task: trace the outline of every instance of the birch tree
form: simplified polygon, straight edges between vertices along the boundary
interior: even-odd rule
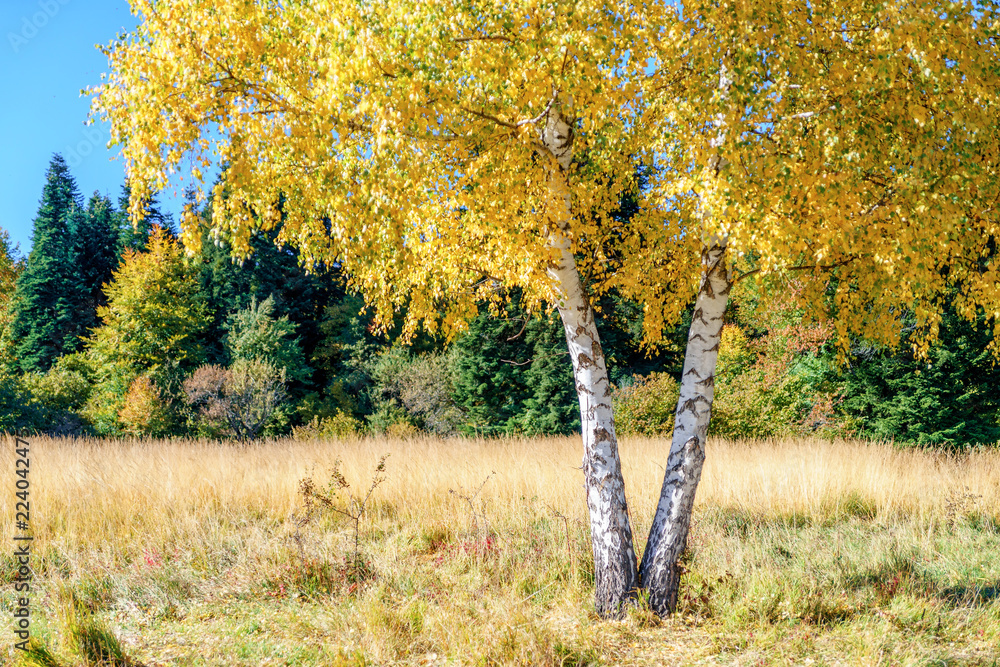
[[[631,58],[627,47],[640,40],[627,3],[553,0],[507,3],[330,0],[222,3],[212,0],[132,1],[142,20],[135,34],[108,47],[112,73],[95,97],[95,111],[111,121],[113,142],[122,144],[131,186],[133,216],[173,170],[182,169],[202,197],[212,196],[212,232],[245,254],[253,230],[279,228],[278,241],[297,245],[306,261],[340,262],[352,286],[364,294],[383,324],[405,307],[404,334],[419,326],[452,338],[485,302],[498,309],[508,288],[519,287],[530,310],[553,305],[562,317],[579,397],[584,450],[583,468],[595,563],[596,606],[600,615],[616,616],[637,588],[637,564],[609,396],[609,379],[589,296],[627,279],[622,272],[609,272],[609,242],[627,252],[655,246],[662,255],[680,220],[655,213],[638,217],[626,228],[612,216],[626,191],[634,191],[635,156],[643,147],[634,132],[639,105],[635,81],[645,65]],[[214,162],[227,165],[214,192],[204,192],[201,171]],[[197,218],[184,215],[182,238],[194,249],[202,235]]]
[[[997,257],[1000,139],[998,128],[1000,77],[997,43],[1000,14],[995,3],[933,2],[685,3],[654,44],[658,66],[650,130],[670,147],[683,146],[688,172],[659,185],[667,197],[686,191],[698,200],[697,233],[702,240],[700,281],[683,372],[674,433],[659,502],[640,569],[641,585],[649,591],[651,606],[662,615],[675,610],[679,581],[678,560],[685,546],[712,407],[715,368],[727,300],[734,283],[745,278],[768,280],[776,290],[792,274],[803,287],[796,298],[809,317],[834,320],[842,354],[854,334],[895,346],[905,317],[916,320],[918,348],[924,352],[937,336],[946,295],[957,291],[963,315],[971,320],[984,310],[1000,334],[1000,286]]]
[[[212,232],[245,255],[252,232],[278,228],[278,242],[296,244],[306,262],[339,262],[385,324],[402,308],[406,334],[420,326],[453,337],[485,302],[499,308],[506,287],[520,287],[530,308],[554,305],[564,322],[580,404],[598,612],[613,617],[641,586],[661,615],[672,611],[710,415],[717,344],[729,292],[735,281],[796,275],[808,286],[799,297],[814,317],[835,316],[842,345],[857,330],[891,341],[902,308],[914,313],[933,339],[938,288],[962,285],[966,308],[1000,311],[995,268],[982,240],[995,235],[995,167],[996,13],[948,3],[685,3],[682,13],[673,4],[547,0],[506,3],[331,0],[223,3],[210,0],[132,0],[142,19],[136,33],[109,46],[110,77],[96,92],[95,112],[111,121],[113,142],[122,145],[131,184],[133,216],[175,169],[194,181],[199,197],[213,197]],[[590,299],[610,289],[642,302],[645,340],[653,346],[693,298],[697,300],[664,486],[641,568],[637,568],[608,390],[608,378]],[[640,203],[627,225],[611,214],[627,191]],[[184,216],[182,237],[195,250],[203,234],[191,211]],[[218,186],[206,193],[201,170],[212,164],[226,165]],[[652,167],[650,187],[638,189],[632,175],[639,160]]]

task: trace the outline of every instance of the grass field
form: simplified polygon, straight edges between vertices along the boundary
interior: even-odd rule
[[[623,621],[601,622],[592,612],[592,571],[577,439],[280,441],[244,446],[192,441],[112,442],[31,438],[32,633],[36,640],[31,658],[13,650],[14,440],[5,439],[0,468],[7,491],[2,507],[3,659],[10,664],[231,665],[489,664],[1000,665],[1000,449],[955,456],[850,442],[792,441],[749,443],[710,441],[686,560],[680,613],[661,623],[639,605]],[[625,439],[621,448],[639,553],[649,528],[668,444],[665,440]],[[333,499],[336,508],[350,511],[350,498],[367,494],[378,460],[387,453],[383,483],[373,490],[355,535],[355,522],[317,501],[307,520],[301,482],[308,477],[323,496],[335,464],[350,486]]]

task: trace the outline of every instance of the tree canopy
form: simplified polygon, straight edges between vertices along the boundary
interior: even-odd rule
[[[183,155],[194,155],[191,174],[198,182],[203,166],[216,160],[226,165],[222,181],[213,188],[212,226],[239,254],[247,251],[252,230],[282,222],[277,241],[297,244],[305,261],[341,262],[352,284],[364,291],[384,323],[398,306],[406,305],[408,331],[420,320],[449,334],[478,311],[476,303],[497,298],[496,284],[524,287],[527,305],[556,301],[546,269],[554,256],[548,240],[547,163],[537,155],[539,125],[560,94],[579,115],[577,161],[568,185],[580,213],[571,234],[594,288],[609,280],[607,243],[618,242],[626,229],[610,217],[625,193],[634,191],[636,100],[639,89],[633,79],[644,68],[628,51],[639,38],[623,5],[555,2],[497,5],[493,3],[354,2],[286,3],[278,13],[252,2],[220,8],[206,1],[134,4],[144,19],[135,33],[108,48],[112,72],[95,99],[95,110],[112,120],[112,140],[122,143],[133,186],[133,208],[161,184]],[[651,248],[677,232],[659,216],[635,221],[628,227]],[[202,239],[195,220],[188,216],[182,237],[194,247]]]
[[[142,253],[127,249],[123,262],[106,288],[108,305],[97,309],[102,323],[88,342],[88,353],[101,368],[127,368],[132,374],[149,373],[158,379],[166,379],[184,369],[192,369],[203,359],[203,350],[198,344],[198,336],[208,323],[203,301],[198,291],[193,268],[185,263],[181,247],[161,228],[154,228],[148,240],[148,250]]]
[[[654,170],[655,186],[666,197],[695,193],[703,212],[696,234],[726,236],[733,278],[797,279],[797,303],[816,319],[833,319],[844,351],[853,333],[894,345],[912,316],[917,330],[909,339],[922,351],[936,338],[949,294],[958,289],[955,310],[971,321],[979,308],[1000,327],[1000,277],[997,260],[1000,136],[996,130],[1000,116],[1000,12],[995,2],[888,2],[865,0],[812,4],[773,0],[765,2],[686,2],[656,42],[652,81],[661,82],[647,112],[663,152],[683,148],[682,165],[699,165],[694,170]],[[728,81],[720,89],[720,71]]]
[[[86,323],[76,316],[81,303],[86,297],[86,289],[77,267],[76,228],[84,216],[81,196],[62,156],[55,155],[50,162],[38,212],[34,221],[31,252],[24,270],[18,275],[12,305],[11,338],[16,342],[15,357],[22,371],[46,371],[60,355],[78,349]]]

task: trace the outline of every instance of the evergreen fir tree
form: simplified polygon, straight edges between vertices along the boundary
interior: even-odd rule
[[[579,405],[572,377],[572,366],[566,349],[565,332],[554,313],[547,317],[529,316],[519,307],[517,294],[513,294],[502,318],[482,313],[469,324],[468,332],[457,341],[455,400],[470,418],[466,431],[488,436],[512,432],[531,434],[559,434],[573,432],[579,428]],[[601,302],[602,314],[597,316],[603,350],[613,379],[626,378],[632,373],[672,370],[677,366],[678,348],[666,348],[651,356],[640,348],[641,321],[634,316],[642,311],[635,305],[607,295]]]
[[[241,361],[264,361],[283,372],[287,381],[303,383],[311,374],[311,370],[306,363],[299,341],[295,333],[296,326],[289,321],[288,316],[274,317],[274,299],[270,296],[260,303],[253,297],[250,304],[230,317],[225,343],[232,364]]]
[[[558,317],[551,315],[543,319],[535,319],[528,323],[526,341],[532,352],[531,362],[524,373],[523,381],[530,395],[525,401],[523,413],[517,419],[519,429],[529,435],[579,433],[580,423],[580,410],[573,377],[572,364],[567,351],[565,335]]]
[[[470,322],[467,333],[455,342],[459,354],[456,361],[455,401],[468,415],[467,433],[486,436],[498,435],[512,428],[524,406],[524,402],[530,394],[524,383],[524,367],[530,364],[533,350],[525,341],[525,332],[529,323],[527,316],[514,301],[508,309],[507,317],[498,318],[484,312]]]
[[[90,199],[84,213],[76,218],[75,238],[77,255],[79,259],[78,269],[86,291],[85,311],[79,313],[84,322],[84,327],[89,330],[97,326],[97,308],[108,304],[102,287],[111,281],[114,271],[118,264],[118,230],[116,226],[116,213],[109,198],[101,196],[96,191]]]
[[[79,315],[84,305],[85,289],[77,268],[78,258],[74,241],[74,229],[83,214],[80,197],[65,161],[60,155],[54,155],[49,166],[38,213],[34,221],[32,248],[24,271],[18,278],[15,293],[11,329],[16,363],[22,372],[46,371],[60,355],[77,350],[81,345],[80,337],[87,330]]]
[[[326,308],[342,300],[345,293],[335,272],[319,268],[310,274],[301,266],[297,252],[277,247],[274,242],[277,230],[267,233],[259,233],[251,239],[252,254],[240,264],[233,262],[229,246],[224,242],[217,245],[209,238],[204,239],[202,245],[202,264],[199,278],[200,288],[213,319],[205,338],[206,352],[211,363],[225,363],[225,352],[221,345],[230,317],[250,305],[252,299],[262,302],[272,298],[274,318],[286,317],[294,326],[306,357],[310,358],[325,337],[319,326]]]
[[[855,357],[845,383],[841,410],[858,421],[863,436],[919,445],[941,445],[957,447],[973,444],[992,444],[1000,441],[1000,369],[988,348],[993,339],[991,327],[981,314],[976,323],[970,323],[951,311],[946,313],[941,326],[940,344],[931,348],[927,359],[916,359],[906,335],[898,350],[872,351]]]
[[[117,232],[117,255],[120,260],[126,251],[145,252],[150,235],[155,227],[162,229],[172,238],[176,238],[173,219],[172,215],[161,213],[158,198],[155,194],[146,204],[144,218],[135,225],[128,218],[128,204],[130,196],[130,188],[127,182],[122,187],[122,192],[118,202],[118,210],[113,217],[113,225]]]

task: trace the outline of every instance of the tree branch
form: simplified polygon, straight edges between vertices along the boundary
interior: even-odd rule
[[[809,265],[800,265],[783,268],[786,271],[817,270],[831,270],[845,265],[857,259],[858,255],[851,255],[840,261],[832,264],[823,265],[819,264]],[[744,273],[733,280],[733,284],[753,275],[760,273],[763,269],[757,268]]]
[[[554,357],[565,356],[571,353],[568,351],[547,355],[533,359],[523,362],[517,362],[510,360],[500,359],[501,363],[506,363],[513,366],[524,366],[533,363],[534,361]]]
[[[513,44],[514,40],[505,36],[495,35],[487,35],[489,36],[458,38],[454,38],[453,41],[457,43],[464,43],[478,41],[500,41]]]

